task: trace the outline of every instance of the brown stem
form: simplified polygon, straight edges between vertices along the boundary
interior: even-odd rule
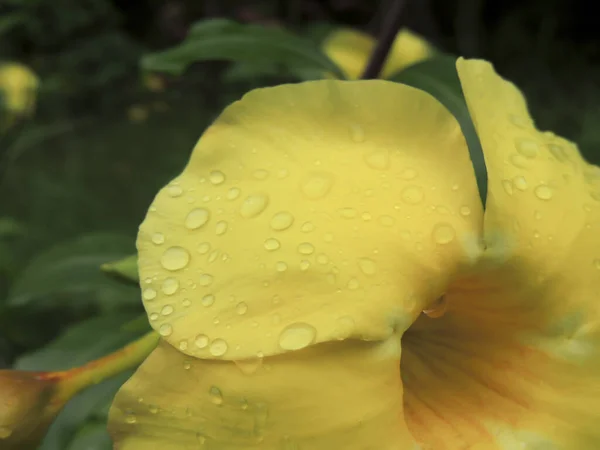
[[[391,5],[389,11],[384,11],[386,19],[383,24],[375,49],[371,55],[361,79],[373,79],[378,77],[389,53],[390,49],[399,30],[402,22],[402,12],[407,0],[394,0]]]

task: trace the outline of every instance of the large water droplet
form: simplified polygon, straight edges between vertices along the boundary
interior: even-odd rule
[[[448,305],[445,296],[442,296],[435,301],[431,304],[425,309],[423,311],[424,314],[431,318],[440,318],[446,313]]]
[[[313,173],[301,182],[301,190],[306,197],[310,199],[318,199],[323,197],[328,194],[333,184],[333,179],[331,175],[323,173]]]
[[[162,245],[165,241],[165,237],[163,233],[157,232],[158,233],[153,233],[151,237],[151,241],[156,245]]]
[[[241,193],[241,191],[240,189],[236,187],[233,187],[229,189],[226,195],[226,198],[229,200],[234,200],[238,198]]]
[[[167,316],[171,315],[174,311],[174,309],[172,305],[165,305],[161,310],[161,315],[166,316]]]
[[[212,386],[209,390],[209,396],[212,403],[216,405],[221,406],[223,403],[223,396],[221,390],[215,386]]]
[[[203,334],[198,334],[200,335],[197,335],[194,341],[194,344],[197,348],[202,349],[206,348],[209,344],[209,337]]]
[[[247,197],[243,202],[240,208],[240,213],[242,217],[247,218],[253,218],[257,216],[263,212],[266,208],[268,206],[269,200],[268,196],[263,194],[255,194]]]
[[[167,187],[167,192],[169,196],[174,197],[178,197],[182,195],[183,193],[183,189],[178,185],[171,185]]]
[[[314,253],[315,249],[313,245],[312,244],[307,242],[304,242],[298,245],[298,251],[300,254],[307,255]]]
[[[513,154],[509,157],[511,164],[518,168],[523,169],[529,169],[532,165],[531,161],[527,159],[527,158],[520,154]]]
[[[275,214],[272,218],[270,224],[271,228],[277,231],[281,231],[289,228],[294,222],[294,218],[292,214],[286,211],[282,211]]]
[[[209,307],[213,305],[215,301],[215,296],[211,294],[206,294],[208,295],[203,296],[201,300],[201,304],[206,307]]]
[[[529,139],[517,139],[515,143],[516,149],[518,152],[527,158],[535,158],[539,151],[539,145],[536,141]]]
[[[209,176],[209,180],[212,184],[217,185],[221,184],[225,181],[225,177],[224,173],[218,170],[215,170],[210,172]]]
[[[227,231],[228,227],[228,223],[225,221],[218,221],[215,226],[215,231],[216,235],[222,235]]]
[[[360,270],[366,275],[372,275],[376,273],[377,272],[377,268],[376,264],[372,259],[368,258],[360,258],[358,261],[358,265]]]
[[[188,252],[185,248],[177,246],[168,248],[162,255],[161,258],[161,265],[167,270],[172,271],[176,271],[181,269],[187,266],[190,260],[190,256]]]
[[[264,248],[269,251],[273,251],[279,249],[280,247],[280,243],[277,239],[273,238],[268,238],[264,243]]]
[[[173,295],[178,290],[179,286],[179,281],[175,278],[170,277],[165,279],[162,285],[162,292],[166,295]]]
[[[537,197],[542,200],[550,200],[553,196],[553,190],[550,186],[544,185],[540,185],[535,188],[534,192]]]
[[[417,204],[421,202],[424,196],[422,188],[412,185],[405,187],[401,193],[401,197],[403,201],[409,204]]]
[[[164,337],[167,337],[171,335],[173,331],[173,329],[171,325],[167,323],[163,324],[159,327],[159,334]]]
[[[287,350],[298,350],[306,347],[313,343],[316,337],[316,329],[310,325],[305,323],[295,323],[285,328],[281,333],[279,337],[279,344],[282,349]]]
[[[389,151],[385,150],[378,150],[365,155],[365,163],[372,168],[379,170],[384,170],[389,168],[390,164],[390,158]]]
[[[223,356],[228,350],[228,344],[222,339],[216,339],[211,342],[209,349],[210,354],[217,357],[219,356]]]
[[[248,310],[248,306],[246,303],[242,302],[241,302],[236,305],[236,313],[239,315],[245,315]]]
[[[142,291],[142,298],[145,300],[153,300],[155,297],[156,299],[157,294],[156,290],[152,288],[147,288]]]
[[[184,223],[185,227],[191,230],[197,229],[205,225],[208,221],[210,217],[210,211],[204,208],[197,208],[189,212],[185,219]]]
[[[432,236],[434,241],[439,244],[446,244],[452,241],[455,237],[456,233],[454,229],[451,225],[445,223],[441,223],[436,225],[433,230]]]

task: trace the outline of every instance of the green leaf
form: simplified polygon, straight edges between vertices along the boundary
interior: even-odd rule
[[[112,450],[112,441],[107,430],[106,424],[98,423],[88,423],[80,429],[76,434],[67,449],[68,450]]]
[[[18,358],[13,368],[20,370],[53,371],[65,370],[70,368],[79,366],[117,350],[144,334],[144,330],[126,326],[132,321],[137,319],[138,315],[121,313],[97,317],[80,322],[72,326],[57,338],[42,348]]]
[[[139,279],[137,260],[138,260],[137,254],[115,261],[103,264],[100,269],[106,273],[117,277],[123,279],[137,283]]]
[[[317,44],[306,38],[294,34],[284,29],[241,24],[225,19],[217,19],[198,22],[192,27],[183,43],[169,50],[148,55],[142,59],[142,67],[147,70],[162,71],[177,75],[182,74],[189,65],[195,62],[209,60],[222,60],[245,63],[272,68],[274,64],[280,65],[290,71],[319,71],[323,73],[333,73],[340,78],[344,78],[343,74],[336,64],[323,53]]]
[[[46,304],[60,294],[62,301],[77,302],[76,306],[95,304],[102,306],[103,301],[110,305],[131,297],[131,304],[138,301],[137,290],[132,287],[109,282],[100,269],[102,264],[122,258],[133,252],[133,240],[126,236],[102,233],[93,233],[59,244],[41,253],[20,273],[9,292],[6,304],[13,307],[27,305],[37,301],[38,306],[54,306]]]
[[[468,145],[470,156],[474,169],[479,192],[484,208],[486,203],[488,178],[482,149],[466,104],[456,69],[456,58],[451,55],[440,54],[432,58],[411,66],[391,76],[390,80],[408,85],[422,90],[430,94],[443,104],[456,118],[460,125]]]

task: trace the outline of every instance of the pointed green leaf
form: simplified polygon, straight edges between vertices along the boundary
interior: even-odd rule
[[[139,279],[137,260],[137,254],[135,254],[119,260],[103,264],[100,268],[106,273],[125,280],[137,283]]]
[[[188,66],[195,62],[209,60],[223,60],[248,63],[272,68],[274,63],[280,65],[291,71],[317,70],[323,73],[333,73],[341,79],[344,75],[334,62],[329,59],[313,41],[280,28],[273,28],[255,25],[246,25],[223,19],[198,22],[192,27],[187,37],[180,45],[168,50],[148,55],[142,59],[142,66],[147,70],[162,71],[177,75],[183,73]]]

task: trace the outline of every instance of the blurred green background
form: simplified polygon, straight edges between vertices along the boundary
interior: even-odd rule
[[[0,368],[61,369],[78,365],[118,348],[148,329],[136,285],[112,281],[97,267],[133,253],[137,227],[157,190],[181,170],[202,131],[223,107],[252,88],[295,80],[281,71],[232,70],[230,62],[204,62],[193,65],[183,76],[150,75],[139,69],[142,55],[181,43],[192,23],[209,18],[225,17],[245,23],[280,25],[319,41],[335,26],[353,27],[376,35],[384,18],[382,2],[367,0],[212,0],[5,0],[0,3],[0,62],[20,62],[33,70],[41,80],[35,114],[0,133]],[[403,25],[419,33],[446,52],[491,60],[500,73],[524,89],[539,128],[552,130],[578,143],[589,161],[600,163],[600,33],[590,1],[528,0],[408,0],[403,15]],[[110,445],[104,423],[110,399],[127,374],[80,394],[63,412],[41,448],[46,449],[109,449]]]

